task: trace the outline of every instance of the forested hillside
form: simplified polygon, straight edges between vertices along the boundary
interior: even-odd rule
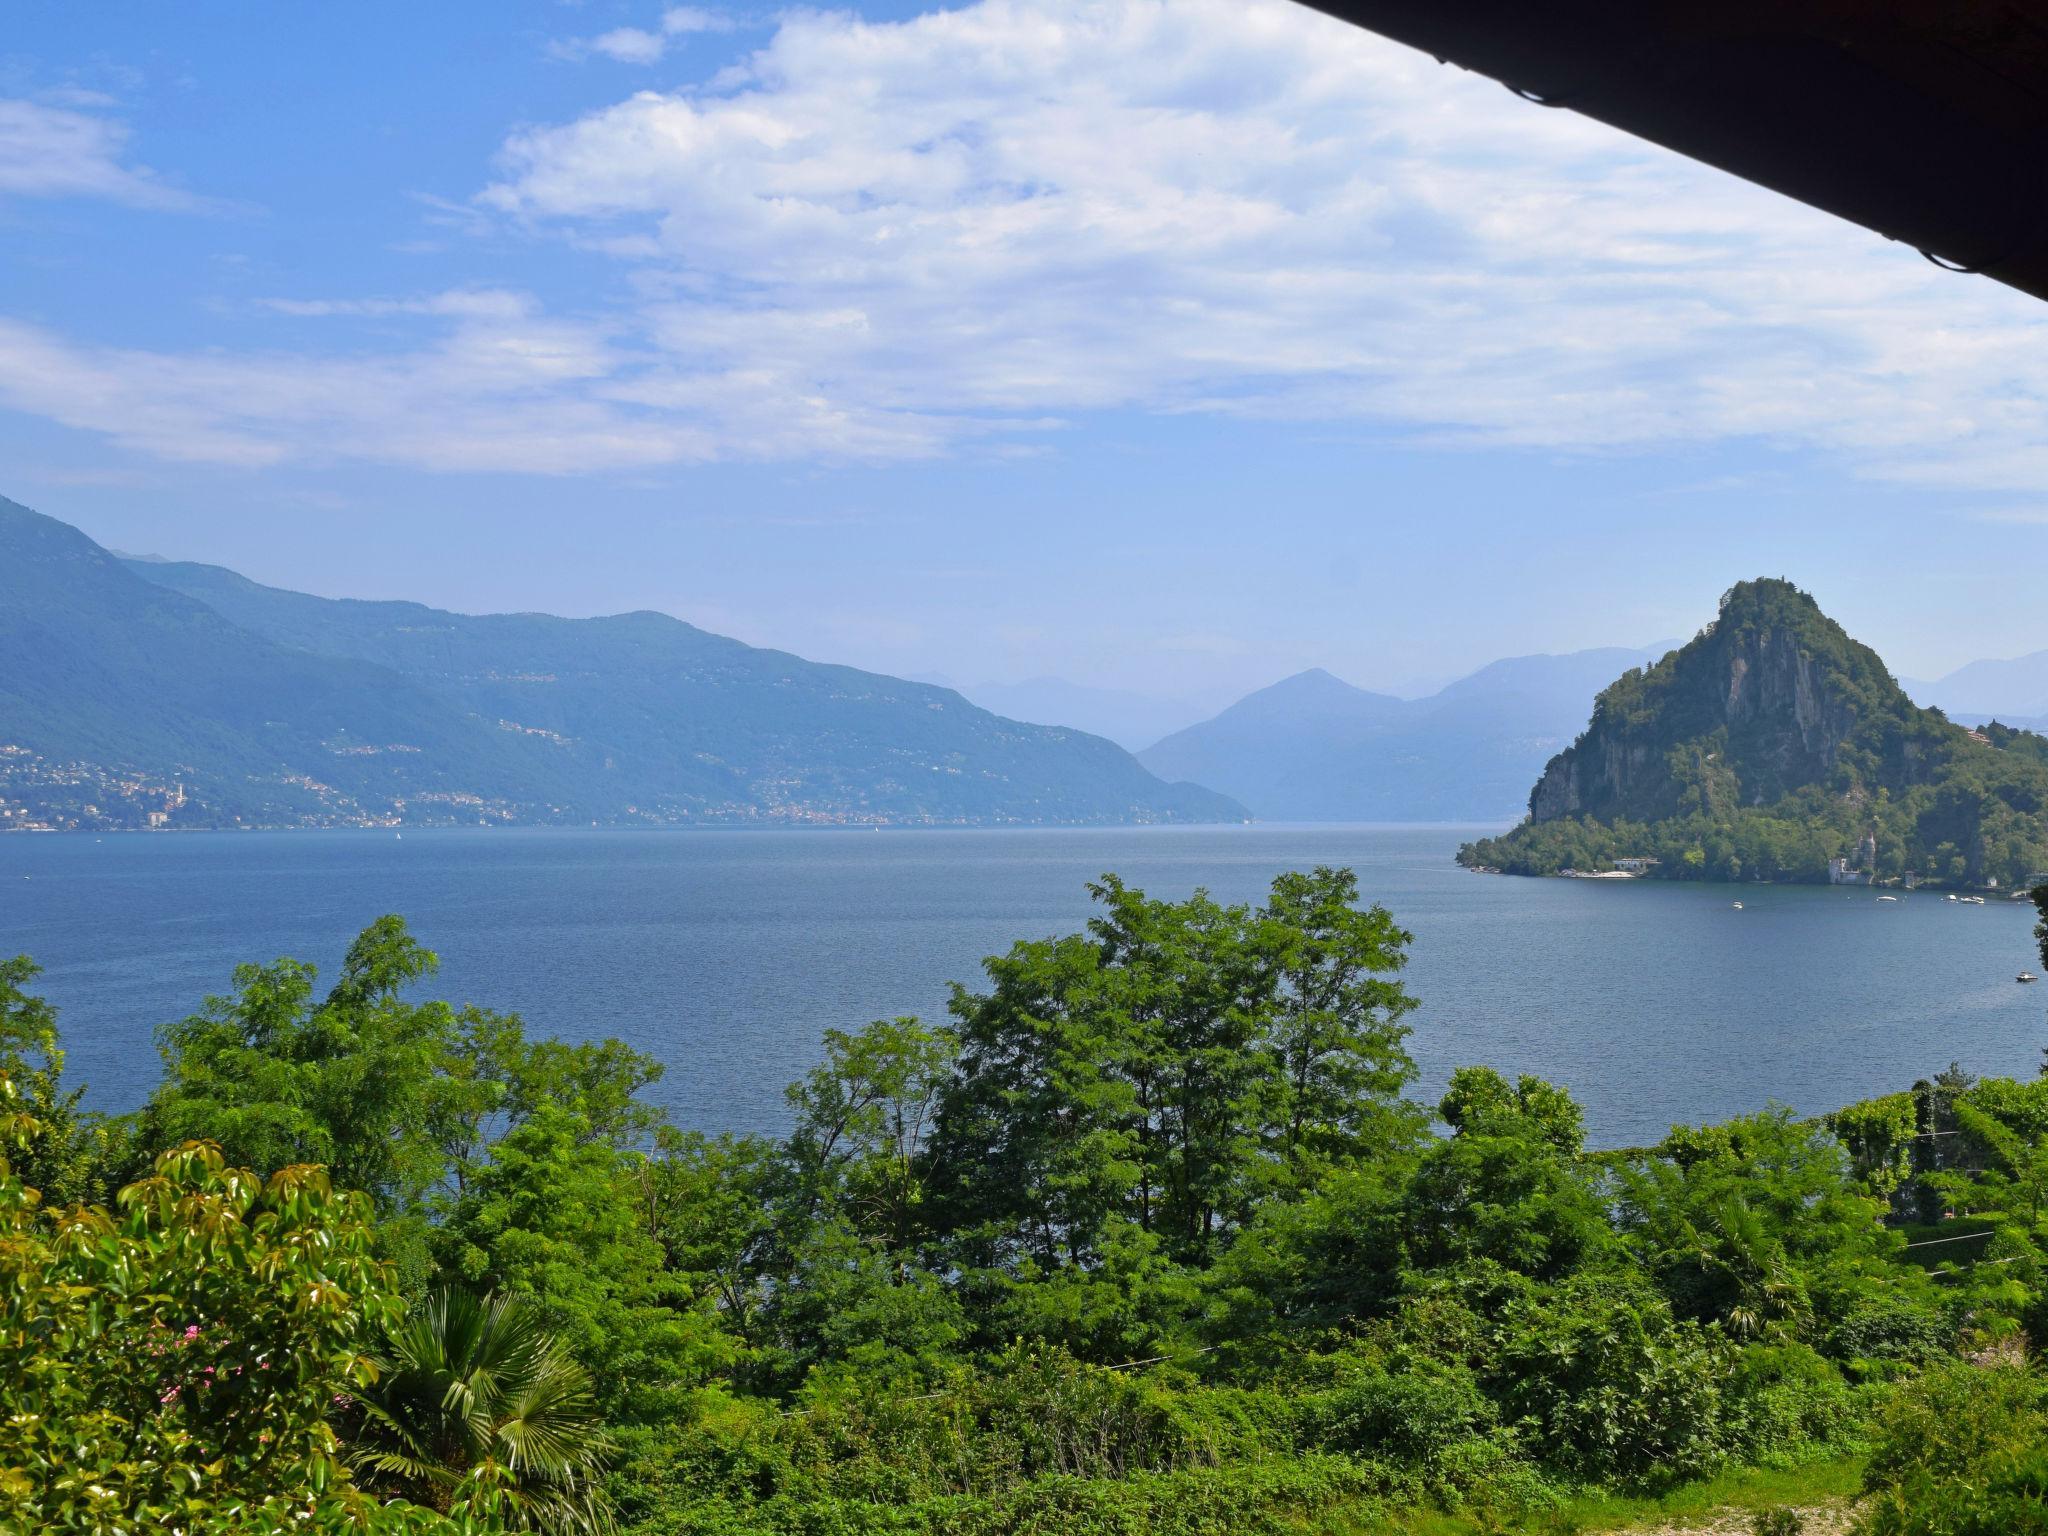
[[[1617,858],[1654,858],[1650,873],[1670,877],[1820,881],[1838,856],[1872,879],[1893,880],[1911,873],[1938,884],[2014,886],[2048,867],[2048,739],[1994,725],[1972,733],[1911,702],[1873,651],[1851,639],[1804,593],[1784,581],[1758,580],[1732,588],[1702,634],[1649,669],[1631,670],[1602,692],[1584,734],[1551,762],[1529,797],[1529,820],[1508,835],[1471,844],[1459,856],[1468,864],[1530,874],[1609,869]]]
[[[1467,1067],[1435,1107],[1407,1099],[1405,934],[1339,870],[1280,876],[1260,907],[1158,901],[1105,876],[1087,933],[1019,942],[956,992],[945,1023],[896,1018],[828,1036],[777,1140],[670,1128],[639,1094],[663,1069],[614,1040],[537,1040],[512,1016],[409,1000],[435,962],[394,916],[366,929],[329,985],[290,959],[239,970],[231,990],[161,1032],[163,1082],[140,1113],[110,1122],[80,1114],[27,958],[0,964],[0,1096],[8,1105],[0,1183],[0,1529],[643,1533],[647,1536],[938,1536],[1563,1531],[1600,1502],[1767,1468],[1779,1489],[1843,1489],[1867,1457],[1864,1536],[1974,1536],[2037,1530],[2048,1419],[2024,1358],[2048,1322],[2048,1082],[1975,1081],[1957,1070],[1816,1121],[1778,1107],[1623,1153],[1587,1153],[1581,1113],[1563,1086]]]
[[[541,615],[464,616],[411,604],[334,601],[264,588],[219,568],[117,559],[72,528],[0,499],[0,823],[71,827],[563,822],[656,824],[763,822],[1059,824],[1242,819],[1243,807],[1197,786],[1163,784],[1115,744],[1083,733],[1004,720],[944,690],[748,646],[653,612],[577,621]]]

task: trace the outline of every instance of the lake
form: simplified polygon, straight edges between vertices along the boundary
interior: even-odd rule
[[[400,911],[444,962],[434,992],[519,1013],[540,1033],[618,1036],[668,1064],[654,1095],[687,1127],[773,1131],[783,1126],[782,1087],[817,1060],[820,1031],[905,1012],[940,1016],[950,980],[977,981],[979,958],[1021,938],[1076,930],[1089,914],[1084,882],[1108,870],[1155,895],[1256,899],[1276,872],[1322,863],[1348,865],[1414,936],[1406,982],[1422,1004],[1411,1017],[1423,1095],[1433,1099],[1453,1066],[1480,1062],[1565,1083],[1584,1104],[1596,1144],[1654,1141],[1674,1122],[1722,1118],[1779,1099],[1808,1114],[1905,1086],[1955,1060],[1976,1073],[2033,1076],[2047,1035],[2048,987],[2017,986],[2014,973],[2035,964],[2031,906],[1997,899],[1979,908],[1921,892],[1881,903],[1870,890],[1519,879],[1468,874],[1451,861],[1470,828],[1253,826],[1099,830],[682,831],[518,830],[8,836],[0,839],[0,955],[27,951],[46,967],[41,990],[60,1008],[71,1075],[107,1111],[139,1104],[158,1075],[151,1029],[226,989],[235,963],[293,954],[332,974],[354,933],[381,912]]]

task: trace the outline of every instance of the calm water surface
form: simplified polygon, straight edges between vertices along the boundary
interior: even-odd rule
[[[2032,1076],[2047,1038],[2048,986],[2019,987],[2013,974],[2035,960],[2029,907],[2006,901],[1968,907],[1923,894],[1880,904],[1869,891],[1528,880],[1470,875],[1452,864],[1459,828],[1267,827],[1026,831],[627,832],[534,830],[0,837],[0,955],[26,950],[45,966],[44,991],[60,1009],[72,1074],[99,1108],[132,1108],[157,1078],[152,1029],[227,987],[235,963],[293,954],[332,974],[353,933],[381,912],[400,911],[444,961],[435,992],[521,1013],[535,1030],[569,1036],[616,1034],[669,1066],[655,1092],[681,1124],[712,1129],[779,1130],[783,1085],[815,1062],[820,1031],[899,1013],[941,1014],[949,980],[976,981],[979,958],[1017,939],[1075,930],[1089,914],[1083,882],[1111,870],[1155,895],[1254,899],[1277,871],[1323,863],[1348,865],[1415,936],[1406,982],[1421,1001],[1411,1045],[1432,1098],[1453,1066],[1479,1061],[1569,1084],[1605,1146],[1653,1140],[1674,1122],[1724,1117],[1780,1099],[1809,1114],[1904,1085],[1956,1059],[1975,1072]]]

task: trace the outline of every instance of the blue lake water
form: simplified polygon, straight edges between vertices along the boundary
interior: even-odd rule
[[[521,1013],[535,1030],[567,1036],[615,1034],[668,1064],[655,1093],[679,1123],[710,1129],[779,1130],[783,1086],[815,1062],[821,1030],[903,1012],[940,1016],[950,980],[977,981],[979,959],[1016,939],[1076,930],[1089,914],[1084,882],[1108,870],[1156,895],[1255,899],[1277,871],[1322,863],[1348,865],[1415,936],[1406,981],[1420,1002],[1411,1046],[1432,1099],[1452,1067],[1478,1061],[1563,1082],[1583,1101],[1598,1144],[1652,1141],[1674,1122],[1726,1117],[1777,1098],[1808,1114],[1902,1086],[1955,1060],[1976,1073],[2032,1076],[2048,1038],[2048,988],[2014,984],[2034,956],[2030,906],[1997,900],[1976,908],[1922,893],[1881,904],[1870,891],[1518,879],[1472,875],[1451,863],[1469,828],[1259,826],[1125,830],[647,832],[516,830],[0,837],[0,955],[27,951],[46,967],[42,990],[60,1009],[72,1075],[101,1109],[129,1109],[147,1094],[159,1070],[151,1030],[227,987],[236,962],[295,955],[332,973],[354,932],[382,912],[400,911],[443,960],[436,993]]]

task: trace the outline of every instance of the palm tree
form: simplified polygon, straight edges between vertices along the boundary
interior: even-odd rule
[[[531,1305],[513,1295],[478,1296],[452,1287],[437,1292],[392,1329],[377,1381],[359,1397],[363,1420],[353,1461],[371,1484],[445,1512],[458,1500],[488,1493],[511,1528],[562,1536],[599,1536],[612,1530],[611,1513],[596,1482],[613,1446],[596,1412],[588,1375],[546,1331]]]

